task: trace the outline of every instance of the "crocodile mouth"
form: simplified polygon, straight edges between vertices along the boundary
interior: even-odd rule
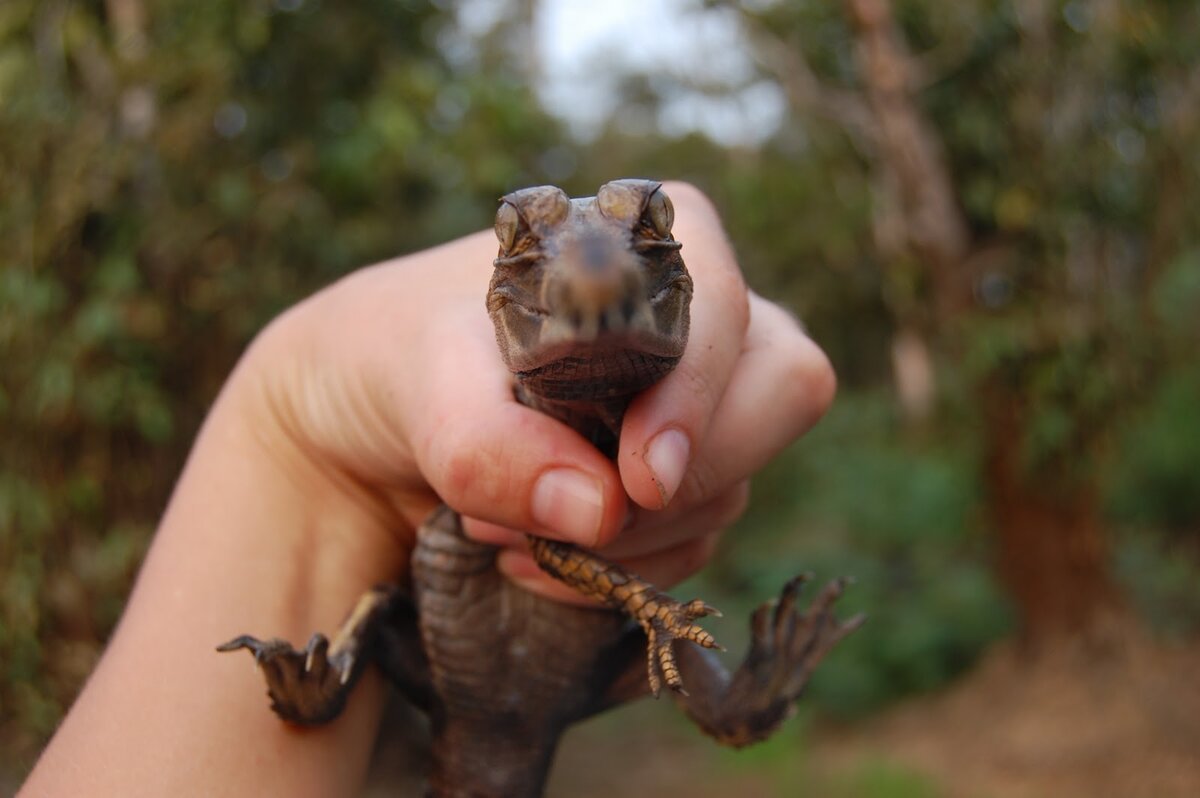
[[[592,350],[585,354],[573,354],[558,358],[535,368],[516,372],[515,376],[519,383],[543,398],[561,401],[594,401],[624,397],[641,391],[665,377],[679,361],[680,356],[658,355],[634,349],[615,348],[598,351]]]

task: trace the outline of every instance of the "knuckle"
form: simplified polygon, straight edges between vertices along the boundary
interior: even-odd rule
[[[431,445],[431,452],[433,456],[433,473],[429,475],[434,482],[438,492],[445,499],[449,501],[466,493],[477,480],[480,469],[476,461],[475,452],[461,440],[461,436],[452,429],[448,429],[443,435],[437,437]]]
[[[488,521],[509,526],[523,526],[529,523],[528,504],[534,480],[545,465],[540,455],[546,442],[543,417],[526,408],[513,405],[509,409],[517,411],[476,417],[468,421],[458,416],[439,423],[439,429],[429,436],[429,454],[422,466],[423,474],[444,502],[457,510],[476,514]]]
[[[779,387],[778,399],[789,411],[789,415],[802,430],[810,426],[828,409],[836,393],[837,378],[830,362],[822,350],[793,323],[794,334],[780,338],[777,344],[778,357],[774,361],[778,370],[776,383]]]
[[[468,424],[445,425],[439,425],[439,431],[428,438],[429,468],[426,475],[441,498],[452,506],[460,506],[465,498],[471,497],[477,503],[485,503],[493,501],[499,492],[492,476],[506,471],[489,466],[489,450],[479,445],[479,439]]]

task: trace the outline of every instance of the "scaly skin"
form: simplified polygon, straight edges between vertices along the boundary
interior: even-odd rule
[[[829,649],[862,622],[861,616],[840,623],[831,611],[846,582],[830,582],[805,613],[795,603],[803,578],[791,580],[776,601],[764,603],[751,618],[751,650],[732,674],[706,649],[716,647],[712,637],[692,621],[716,611],[700,600],[680,603],[619,566],[570,544],[529,536],[532,553],[546,572],[618,611],[601,611],[564,605],[518,589],[495,568],[496,548],[466,538],[458,515],[443,505],[422,524],[412,562],[412,596],[394,587],[378,587],[360,600],[331,642],[318,633],[301,652],[282,641],[239,636],[219,650],[249,649],[262,669],[275,713],[296,724],[325,723],[339,713],[365,664],[372,661],[417,705],[429,713],[433,733],[430,796],[540,796],[559,738],[570,724],[668,685],[684,712],[719,743],[739,747],[766,738],[786,718],[815,666]],[[657,182],[628,180],[604,184],[593,198],[571,200],[554,186],[525,189],[503,198],[495,229],[501,246],[487,300],[503,359],[515,375],[515,395],[522,402],[569,424],[611,457],[615,455],[623,413],[634,396],[670,372],[686,346],[691,282],[670,232],[673,210]],[[698,643],[675,648],[676,638]]]
[[[594,198],[570,200],[559,188],[545,186],[517,191],[503,198],[496,225],[500,247],[487,303],[504,360],[516,378],[518,399],[575,427],[609,456],[614,456],[624,413],[634,396],[669,373],[686,349],[692,282],[671,232],[673,208],[657,182],[624,179],[603,185]],[[625,569],[571,545],[530,536],[531,551],[541,568],[588,597],[624,612],[641,624],[648,638],[648,684],[656,696],[664,683],[676,691],[683,689],[673,644],[679,638],[710,648],[717,647],[711,635],[692,621],[716,611],[700,600],[682,604]]]

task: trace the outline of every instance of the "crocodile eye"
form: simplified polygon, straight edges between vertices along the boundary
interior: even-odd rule
[[[662,238],[669,238],[674,219],[674,209],[669,197],[661,189],[657,189],[651,196],[648,201],[644,215],[651,225],[655,233]]]
[[[519,223],[519,216],[516,208],[507,202],[502,202],[497,211],[494,226],[495,233],[502,249],[506,252],[510,250],[514,243]]]

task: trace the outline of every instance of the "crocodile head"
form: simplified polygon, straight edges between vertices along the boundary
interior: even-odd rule
[[[572,199],[553,185],[523,189],[502,197],[494,228],[500,245],[486,302],[502,356],[519,381],[544,397],[588,401],[634,394],[668,373],[683,353],[687,340],[692,283],[679,252],[681,244],[672,237],[673,206],[658,182],[642,180],[617,180],[602,185],[594,197]]]

